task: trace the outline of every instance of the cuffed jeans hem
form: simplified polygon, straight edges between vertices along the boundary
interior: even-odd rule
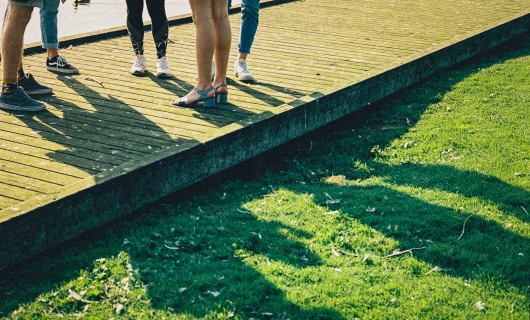
[[[42,43],[42,48],[47,49],[58,49],[59,47],[59,43]]]
[[[245,54],[250,55],[250,51],[245,51],[239,50],[239,54]]]

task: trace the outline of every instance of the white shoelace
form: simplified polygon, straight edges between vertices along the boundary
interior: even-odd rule
[[[140,59],[136,58],[134,64],[135,67],[140,67],[144,68],[143,67],[145,64],[145,59],[141,58]]]
[[[57,66],[59,67],[63,67],[67,65],[67,61],[63,57],[59,55],[57,59]]]
[[[249,70],[248,69],[245,61],[242,61],[238,62],[238,64],[240,69],[240,73],[249,73]]]

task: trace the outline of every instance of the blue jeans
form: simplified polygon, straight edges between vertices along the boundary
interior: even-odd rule
[[[57,17],[59,4],[59,0],[42,0],[42,6],[40,10],[40,23],[41,31],[42,47],[46,49],[58,49],[59,45],[58,36],[57,21]]]
[[[242,13],[240,33],[238,45],[239,53],[250,54],[251,47],[253,43],[257,29],[259,21],[259,14],[260,0],[241,0]],[[229,9],[231,5],[231,0],[229,0]]]

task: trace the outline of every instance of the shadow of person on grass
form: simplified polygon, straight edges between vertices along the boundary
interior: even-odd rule
[[[530,192],[505,183],[496,178],[475,172],[463,171],[447,166],[427,166],[419,165],[385,166],[373,163],[367,163],[372,169],[371,176],[365,179],[382,179],[381,183],[376,182],[364,185],[356,180],[345,179],[337,184],[331,183],[324,187],[320,185],[313,190],[293,190],[297,192],[318,192],[317,203],[326,206],[327,194],[340,199],[340,203],[329,205],[331,210],[337,210],[347,217],[353,218],[398,241],[400,251],[412,248],[425,248],[412,253],[415,257],[447,271],[450,275],[468,279],[484,280],[488,278],[500,279],[523,291],[527,289],[530,241],[523,230],[514,229],[510,218],[529,224],[530,218],[519,206],[519,204],[530,205]],[[487,203],[486,207],[477,212],[478,204],[473,208],[459,208],[446,207],[436,204],[444,198],[454,199],[456,197],[470,199],[478,198]],[[414,188],[408,192],[399,191],[399,187]],[[356,250],[346,244],[342,244],[347,251]],[[489,191],[485,194],[481,192],[486,184]],[[396,186],[392,188],[385,187],[386,182]],[[423,181],[418,177],[429,177],[428,182]],[[333,174],[340,176],[340,170],[336,170]],[[502,216],[505,211],[509,216]],[[518,203],[511,203],[512,199]]]
[[[263,160],[255,159],[246,173],[281,170],[281,166],[271,159],[306,157],[300,169],[304,173],[293,176],[306,176],[306,180],[325,179],[330,172],[335,176],[344,176],[344,181],[338,183],[330,182],[304,185],[292,184],[284,187],[296,193],[305,194],[317,194],[316,203],[341,212],[345,217],[354,218],[375,229],[388,237],[399,241],[401,250],[422,247],[426,249],[414,251],[414,257],[449,271],[451,276],[480,280],[494,278],[527,293],[530,242],[527,231],[514,227],[514,222],[522,222],[524,227],[529,225],[530,192],[493,176],[474,171],[462,170],[449,165],[408,163],[399,165],[391,165],[374,159],[374,146],[381,150],[391,146],[394,141],[408,132],[418,122],[428,106],[439,102],[445,93],[462,80],[494,64],[528,55],[530,48],[517,38],[503,47],[495,48],[487,56],[461,64],[454,69],[383,100],[378,103],[357,112],[299,140],[271,152]],[[436,197],[459,198],[481,203],[474,207],[443,207]],[[328,206],[327,194],[339,198],[340,202]],[[357,161],[367,166],[367,170],[356,170],[352,164]],[[328,143],[344,136],[350,137],[344,143]],[[286,170],[298,170],[297,165],[290,165]],[[311,172],[313,167],[318,167],[321,172]],[[327,154],[327,158],[317,157],[321,154]],[[405,192],[406,187],[416,191]],[[356,249],[346,246],[345,251]],[[339,131],[338,136],[333,135],[333,131]],[[322,132],[330,132],[322,138]],[[236,173],[242,175],[242,169]]]
[[[93,231],[76,240],[69,249],[56,249],[33,260],[31,266],[15,266],[4,271],[0,276],[0,290],[2,297],[0,305],[0,316],[8,315],[24,300],[30,301],[38,294],[57,289],[57,283],[78,278],[80,265],[91,270],[91,265],[102,258],[113,259],[120,252],[126,253],[133,268],[138,272],[141,282],[146,285],[150,303],[148,309],[142,311],[158,310],[170,315],[186,314],[201,318],[220,312],[230,311],[235,317],[246,319],[346,319],[339,313],[329,308],[304,308],[290,301],[283,290],[260,273],[259,268],[274,268],[278,276],[282,274],[288,275],[298,269],[317,267],[322,262],[304,242],[310,241],[313,235],[303,230],[274,221],[264,221],[237,205],[242,199],[232,198],[229,211],[219,212],[207,208],[210,204],[203,199],[193,197],[189,199],[168,199],[157,205],[158,209],[153,213],[152,208],[145,208],[129,217],[127,221],[116,222],[99,230]],[[79,312],[85,305],[74,299],[66,299],[62,314]],[[187,197],[198,189],[195,185],[187,193]],[[247,259],[249,255],[259,256],[259,259]],[[188,211],[196,205],[196,211]],[[63,286],[60,291],[70,289]],[[25,290],[20,290],[22,284]]]
[[[278,222],[261,220],[243,208],[237,208],[236,203],[243,199],[233,199],[230,211],[218,212],[201,199],[191,198],[191,202],[198,210],[193,213],[187,212],[191,206],[185,205],[187,209],[184,213],[172,218],[173,226],[167,226],[168,232],[160,235],[157,239],[128,239],[127,251],[131,258],[133,266],[139,270],[142,281],[148,284],[148,293],[154,308],[162,310],[169,308],[177,314],[190,314],[199,318],[207,316],[214,311],[231,310],[235,316],[244,319],[285,318],[296,319],[345,319],[338,313],[328,308],[303,308],[289,301],[283,290],[260,273],[260,268],[274,268],[277,275],[283,274],[287,275],[299,269],[321,266],[321,261],[302,241],[308,241],[314,236],[306,232]],[[164,206],[170,210],[177,208],[179,202],[169,199]],[[207,208],[208,215],[200,212]]]

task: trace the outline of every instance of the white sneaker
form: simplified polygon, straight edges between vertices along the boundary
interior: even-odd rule
[[[162,78],[167,78],[171,77],[172,74],[170,69],[169,66],[169,62],[168,60],[165,56],[157,60],[157,77]]]
[[[142,76],[146,74],[146,60],[144,56],[142,55],[137,55],[134,60],[134,63],[130,70],[130,73],[137,76]]]
[[[242,60],[237,60],[234,67],[234,72],[235,76],[237,76],[240,81],[247,82],[251,82],[255,81],[255,80],[252,74],[248,69],[248,67],[245,60],[240,59]]]

